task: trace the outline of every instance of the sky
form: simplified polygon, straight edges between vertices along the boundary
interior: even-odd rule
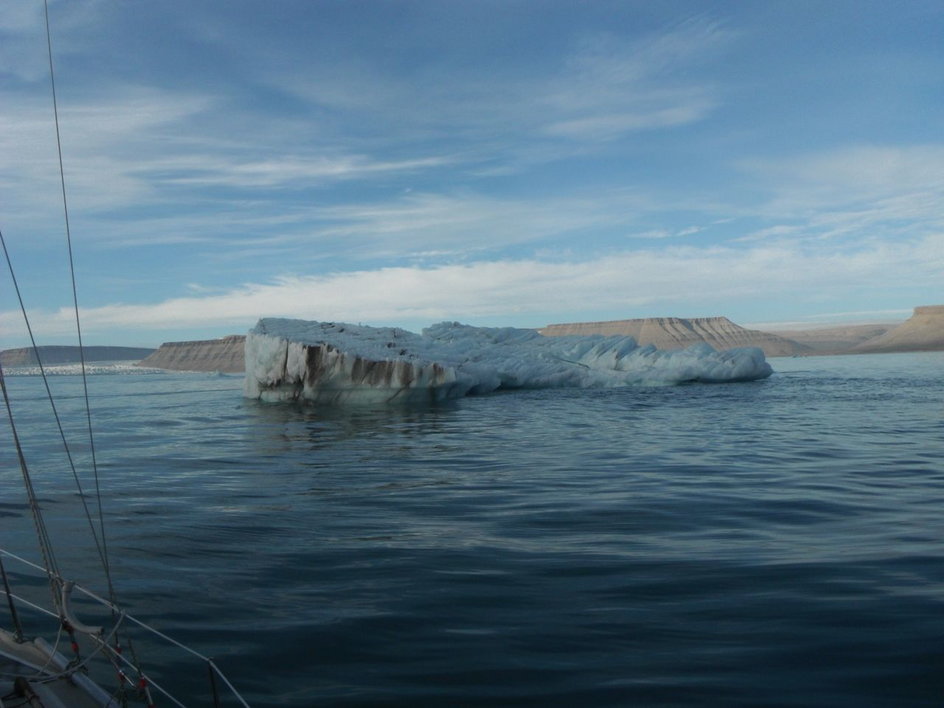
[[[554,323],[664,316],[725,316],[742,325],[769,329],[906,320],[915,305],[944,304],[944,8],[939,0],[770,1],[636,0],[264,0],[49,0],[52,47],[76,287],[85,344],[142,346],[244,333],[262,316],[420,328],[445,320],[484,326],[538,327]],[[0,7],[0,226],[34,335],[40,344],[74,343],[73,303],[41,0],[5,0]],[[0,308],[0,349],[26,345],[26,331],[7,267],[3,263]]]

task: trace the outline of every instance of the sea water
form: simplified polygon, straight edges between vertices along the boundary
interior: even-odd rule
[[[89,387],[107,542],[118,592],[133,613],[215,660],[254,706],[941,706],[944,700],[944,353],[772,359],[776,373],[767,380],[738,384],[527,391],[470,398],[439,407],[335,410],[243,400],[239,376],[169,373],[93,375]],[[38,376],[8,377],[22,438],[63,572],[93,587],[87,529],[69,469],[63,466]],[[0,454],[0,530],[6,547],[37,558],[9,431],[4,429]],[[94,506],[79,377],[49,376],[88,498]],[[168,684],[180,678],[188,704],[206,695],[203,684],[170,665]]]

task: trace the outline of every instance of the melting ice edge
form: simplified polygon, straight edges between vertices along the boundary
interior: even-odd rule
[[[713,383],[749,381],[766,378],[773,372],[760,348],[748,347],[718,352],[707,344],[697,344],[684,350],[662,351],[650,345],[640,347],[631,336],[577,336],[547,337],[528,329],[475,327],[448,321],[428,327],[418,334],[397,328],[382,328],[340,323],[268,318],[260,320],[247,336],[245,347],[246,372],[244,396],[267,401],[302,400],[329,404],[442,401],[504,389],[577,388],[616,387],[643,384]]]

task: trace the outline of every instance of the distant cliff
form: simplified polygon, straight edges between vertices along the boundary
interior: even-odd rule
[[[821,355],[850,353],[857,346],[871,339],[879,336],[898,325],[894,324],[873,324],[832,326],[806,330],[779,330],[775,333],[782,337],[792,340],[809,348],[811,353]]]
[[[245,367],[244,354],[245,335],[231,335],[220,339],[164,343],[152,354],[138,363],[139,366],[184,371],[217,371],[227,373],[242,373]]]
[[[641,345],[651,344],[660,349],[668,350],[685,348],[699,342],[705,342],[719,350],[748,346],[759,347],[768,356],[788,356],[812,353],[810,348],[775,334],[742,328],[725,317],[691,318],[664,317],[550,325],[538,331],[547,336],[580,335],[600,334],[605,335],[631,335]]]
[[[916,307],[912,318],[898,326],[885,324],[857,325],[808,330],[773,333],[744,328],[724,317],[692,318],[662,317],[549,325],[538,331],[547,336],[603,334],[608,335],[631,335],[642,345],[651,344],[666,350],[685,348],[699,342],[705,342],[719,350],[748,346],[760,347],[768,357],[825,354],[944,350],[944,305]],[[152,353],[140,362],[140,366],[177,370],[243,373],[245,368],[244,354],[245,336],[232,335],[221,339],[165,343],[157,350],[139,350],[117,347],[89,347],[86,351],[99,350]],[[6,363],[8,353],[29,350],[9,350],[2,353],[4,366],[27,365]],[[139,356],[120,355],[118,359],[135,359]]]
[[[851,349],[851,353],[870,353],[920,351],[944,351],[944,305],[914,307],[913,316],[903,323],[878,336],[869,339]]]
[[[83,349],[85,362],[124,361],[130,361],[143,359],[154,352],[153,348],[118,347],[112,346],[85,346]],[[79,363],[82,359],[79,346],[69,346],[45,345],[37,347],[43,365],[51,365]],[[39,363],[33,348],[19,348],[0,351],[0,365],[7,367],[37,366]]]

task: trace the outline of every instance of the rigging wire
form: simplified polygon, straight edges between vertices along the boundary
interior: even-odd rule
[[[61,612],[58,584],[59,572],[49,535],[38,501],[17,430],[3,370],[0,363],[0,384],[17,454],[29,506],[36,530],[41,553],[53,598],[53,605]],[[2,232],[0,230],[0,243],[9,268],[13,286],[19,300],[31,341],[35,351],[35,342],[15,276]],[[52,403],[51,395],[41,362],[38,363]],[[62,434],[62,430],[57,412],[53,403],[53,413]],[[67,447],[67,457],[71,460]]]
[[[77,334],[87,427],[90,450],[91,464],[98,510],[99,534],[95,534],[94,526],[83,496],[83,503],[92,531],[102,564],[110,598],[116,602],[116,595],[112,580],[106,538],[100,481],[97,462],[88,390],[88,385],[85,356],[80,319],[67,197],[63,161],[52,47],[48,4],[48,0],[44,0],[44,11],[48,61],[57,146],[60,180],[72,291],[74,315]],[[76,474],[76,481],[81,495],[81,487]]]
[[[70,469],[72,473],[98,555],[102,559],[104,551],[95,528],[70,447],[68,443],[38,346],[36,341],[2,230],[0,230],[0,242],[23,319],[40,374]],[[50,583],[55,584],[54,578],[60,577],[51,541],[33,488],[32,479],[16,433],[11,404],[4,383],[3,392],[11,427],[14,431],[14,437],[31,511],[33,515],[44,560],[48,558],[47,571],[50,575]],[[58,590],[54,587],[53,591],[55,607],[59,608]],[[2,380],[2,368],[0,368],[0,380]]]
[[[49,679],[70,675],[84,668],[92,656],[101,652],[114,657],[111,662],[117,667],[119,661],[133,668],[139,677],[138,688],[148,705],[153,705],[151,694],[152,686],[174,703],[183,707],[170,693],[146,677],[137,658],[130,636],[125,639],[132,656],[132,661],[122,657],[117,633],[127,615],[118,607],[108,559],[103,510],[88,391],[87,370],[81,329],[62,152],[52,53],[48,0],[43,0],[49,66],[66,234],[86,416],[99,519],[99,532],[95,527],[55,403],[2,231],[0,231],[0,242],[39,369],[92,536],[107,580],[109,602],[83,590],[88,595],[108,606],[116,620],[108,635],[101,631],[92,636],[98,646],[89,656]],[[49,581],[55,607],[60,621],[60,638],[62,630],[73,632],[67,618],[68,609],[61,589],[67,587],[59,571],[46,525],[34,490],[30,473],[17,431],[3,369],[0,363],[0,385],[36,529],[44,564],[41,569],[29,562],[23,561],[44,571]],[[205,660],[209,669],[215,697],[217,691],[214,676],[219,677],[240,703],[248,708],[247,704],[212,660],[128,616],[136,624],[192,654]],[[12,601],[15,596],[10,591],[3,570],[4,592],[11,604],[11,612],[16,619],[16,611]],[[116,642],[114,649],[107,645],[113,637]],[[16,598],[32,607],[40,608],[21,598]],[[5,705],[8,697],[0,698],[0,706]],[[14,556],[1,548],[0,554]],[[119,669],[119,678],[127,676]]]
[[[74,316],[77,334],[90,455],[90,459],[98,511],[99,534],[96,530],[70,454],[69,460],[94,542],[99,555],[107,586],[109,599],[114,608],[118,603],[110,567],[100,481],[94,437],[88,388],[88,380],[78,300],[66,185],[65,179],[52,47],[48,0],[43,0],[45,29],[51,93],[53,107],[65,231],[72,291]],[[143,673],[131,637],[127,636],[124,641],[130,652],[137,671]],[[117,615],[113,609],[113,619]]]

